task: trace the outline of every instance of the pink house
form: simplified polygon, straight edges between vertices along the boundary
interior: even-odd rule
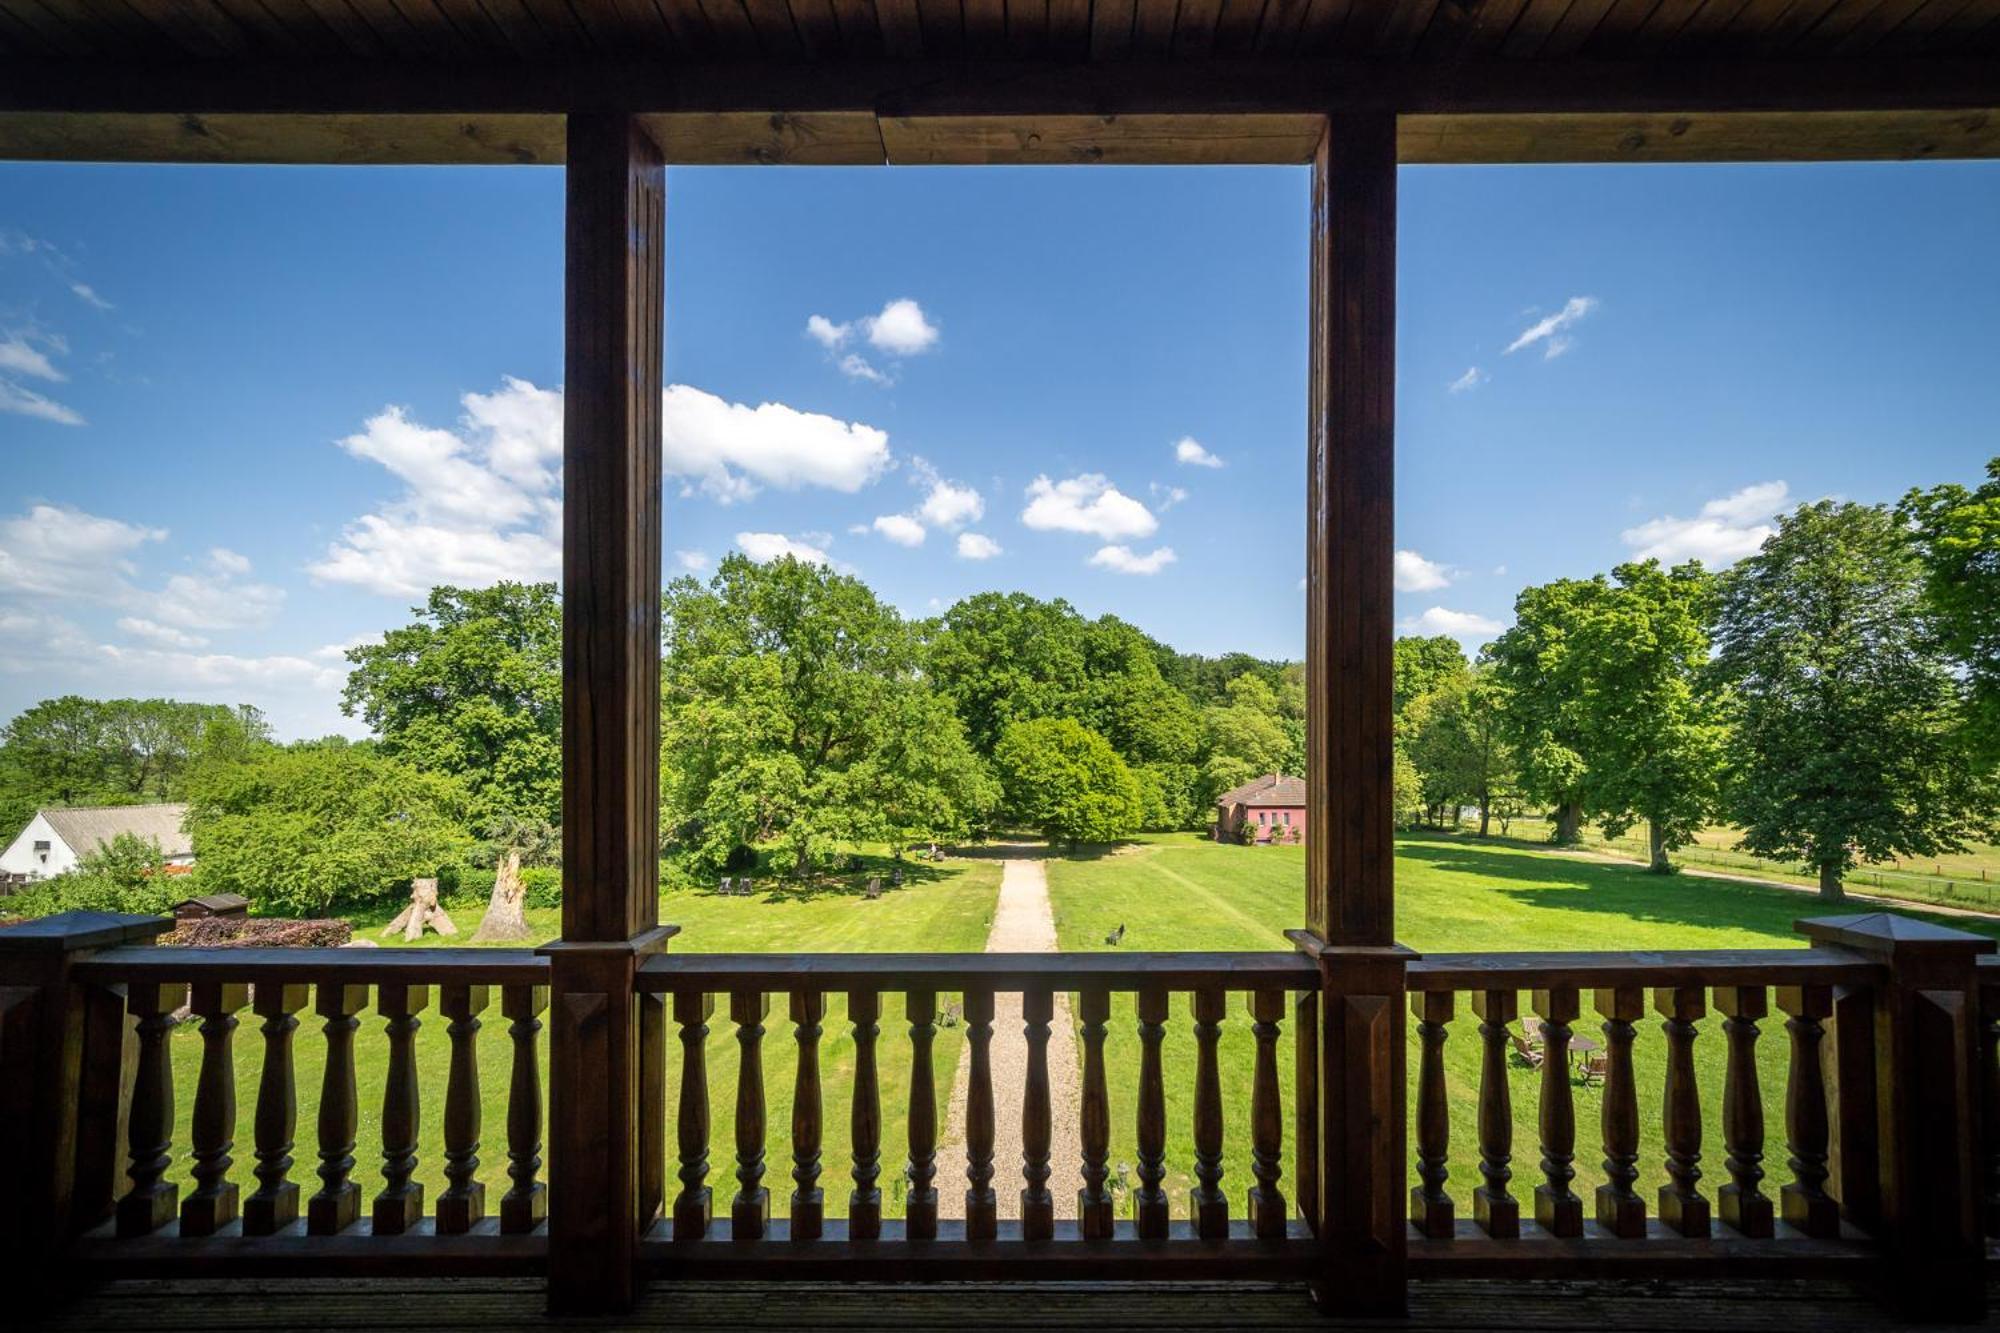
[[[1304,778],[1274,773],[1259,777],[1222,795],[1217,799],[1216,840],[1227,842],[1244,841],[1245,829],[1254,830],[1256,842],[1303,842],[1306,831],[1306,791]]]

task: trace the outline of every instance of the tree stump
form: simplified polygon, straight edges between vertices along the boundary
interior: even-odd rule
[[[510,849],[499,869],[486,912],[473,938],[475,942],[528,939],[532,936],[524,915],[525,889],[521,875],[519,849]]]
[[[439,886],[436,878],[417,878],[412,881],[411,902],[381,933],[385,936],[400,929],[406,942],[419,940],[427,926],[442,936],[456,936],[457,929],[439,903]]]

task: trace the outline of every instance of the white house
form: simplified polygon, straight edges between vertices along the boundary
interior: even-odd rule
[[[182,827],[187,807],[181,803],[122,806],[41,809],[0,856],[0,876],[24,876],[29,879],[48,879],[73,868],[81,857],[125,833],[157,843],[169,866],[193,864],[191,840]]]

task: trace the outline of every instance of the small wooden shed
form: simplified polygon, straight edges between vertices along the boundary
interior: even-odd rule
[[[176,920],[181,921],[208,918],[248,917],[249,900],[245,896],[233,893],[219,893],[198,896],[183,900],[174,905],[173,912]]]

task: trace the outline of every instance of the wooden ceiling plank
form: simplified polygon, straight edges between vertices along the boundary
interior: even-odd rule
[[[1616,4],[1616,0],[1574,0],[1538,51],[1539,59],[1557,59],[1571,56],[1591,42],[1605,17]]]
[[[1361,60],[1370,59],[1378,49],[1385,33],[1398,11],[1409,4],[1421,3],[1425,0],[1354,0],[1348,6],[1339,31],[1333,38],[1332,53],[1343,57]]]
[[[1665,49],[1685,56],[1696,56],[1717,49],[1721,39],[1752,0],[1707,0],[1704,4],[1689,17],[1667,43]]]
[[[1178,10],[1178,0],[1136,0],[1132,33],[1132,55],[1140,59],[1164,59],[1170,53]]]
[[[48,8],[71,21],[81,23],[98,38],[103,48],[127,56],[137,54],[142,58],[146,52],[156,48],[164,34],[160,28],[148,22],[119,0],[68,0],[68,3],[48,4]]]
[[[1939,30],[1953,23],[1976,4],[1978,0],[1935,0],[1881,36],[1870,48],[1870,54],[1905,56],[1922,51]]]
[[[1048,0],[1005,0],[1007,27],[1004,51],[1006,55],[1021,59],[1031,58],[1045,48],[1048,32]],[[928,30],[926,36],[928,48]]]
[[[577,58],[586,57],[592,46],[591,37],[566,0],[520,0],[521,5],[527,11],[550,51]]]
[[[1529,59],[1535,57],[1568,10],[1572,0],[1529,0],[1500,46],[1499,55],[1506,59]]]
[[[1748,46],[1752,52],[1775,54],[1789,48],[1801,34],[1811,29],[1840,0],[1789,0],[1769,22],[1749,39]]]
[[[742,0],[699,0],[719,52],[724,56],[745,59],[755,58],[760,52],[757,30]]]
[[[618,8],[614,0],[567,0],[567,6],[583,35],[584,49],[610,54],[620,52],[628,38],[629,20]],[[407,0],[395,0],[403,4]]]
[[[1885,36],[1919,15],[1932,4],[1934,0],[1885,0],[1857,23],[1831,50],[1846,57],[1864,55],[1877,47]]]
[[[1221,0],[1180,0],[1175,23],[1172,53],[1175,57],[1188,58],[1205,57],[1213,51],[1215,30],[1220,18],[1222,5]]]
[[[39,57],[57,56],[65,53],[41,34],[10,6],[0,7],[0,36],[5,40],[10,59],[24,55]]]
[[[1417,47],[1416,59],[1430,62],[1458,62],[1490,56],[1503,42],[1529,0],[1441,0]]]
[[[793,20],[792,13],[785,0],[743,0],[743,6],[748,15],[760,48],[766,56],[780,60],[795,60],[803,57],[805,48]]]
[[[1136,0],[1093,0],[1089,57],[1096,62],[1115,63],[1129,58],[1133,50],[1133,31],[1136,20]],[[971,15],[973,0],[967,0],[967,13]]]
[[[915,59],[925,54],[920,18],[916,0],[875,0],[875,8],[886,54],[892,59]]]
[[[945,59],[959,58],[968,54],[963,16],[960,0],[918,0],[919,21],[926,51]]]
[[[547,58],[554,48],[530,10],[519,0],[476,0],[507,51],[519,58],[535,60]]]
[[[1332,52],[1339,40],[1349,12],[1350,0],[1310,0],[1302,17],[1292,50],[1298,55],[1309,57],[1326,55]]]
[[[301,7],[308,12],[331,33],[345,50],[363,57],[387,54],[389,49],[381,36],[356,13],[345,0],[301,0]]]
[[[2000,0],[1967,0],[1953,14],[1923,28],[1921,32],[1898,32],[1880,48],[1880,53],[1899,57],[1932,52],[1943,54],[1961,51],[1963,43],[2000,17]]]
[[[844,49],[839,24],[830,0],[787,0],[794,27],[808,59],[823,60],[838,57]]]
[[[976,53],[1002,50],[1006,39],[1006,15],[1005,0],[962,0],[962,20],[967,48]]]
[[[1301,30],[1310,6],[1310,0],[1267,0],[1256,37],[1255,50],[1259,53],[1277,56],[1288,56],[1298,48]]]
[[[879,58],[884,50],[883,36],[873,0],[831,0],[841,36],[842,46],[848,59],[867,60]]]
[[[1637,38],[1662,0],[1614,0],[1583,48],[1594,58],[1614,59],[1638,55]]]
[[[457,36],[460,45],[473,59],[517,54],[506,33],[487,11],[480,0],[433,0],[435,6]]]
[[[1241,55],[1255,51],[1265,10],[1274,0],[1223,0],[1215,29],[1213,48],[1218,55]]]
[[[1441,5],[1439,0],[1399,0],[1387,12],[1372,49],[1384,58],[1407,59],[1417,49]]]
[[[385,53],[392,59],[407,60],[428,50],[432,38],[420,32],[410,18],[388,0],[346,0],[358,17],[378,36]]]
[[[132,6],[169,31],[191,49],[203,48],[211,54],[232,57],[250,55],[254,50],[254,43],[250,35],[239,23],[210,0],[127,0]]]
[[[1048,11],[1047,48],[1055,58],[1080,61],[1088,58],[1091,41],[1092,0],[1047,0]]]
[[[102,55],[101,38],[95,28],[80,27],[51,11],[37,0],[18,0],[9,10],[23,27],[34,32],[46,45],[71,58],[90,58]]]
[[[1725,52],[1751,51],[1759,49],[1766,33],[1784,17],[1785,13],[1794,7],[1795,0],[1747,0],[1716,38],[1716,47]]]
[[[1823,14],[1817,23],[1800,34],[1789,50],[1794,53],[1826,52],[1834,49],[1886,0],[1840,0]]]

